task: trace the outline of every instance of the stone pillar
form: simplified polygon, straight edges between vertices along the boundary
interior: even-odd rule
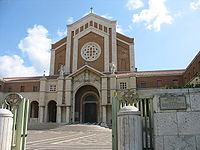
[[[70,107],[67,106],[66,109],[66,123],[70,123]]]
[[[134,73],[132,74],[131,74],[129,78],[130,80],[130,88],[133,89],[133,88],[136,89],[136,78]]]
[[[48,122],[49,120],[48,115],[49,117],[48,110],[48,106],[47,104],[44,108],[44,122]]]
[[[106,105],[107,103],[107,77],[102,77],[101,85],[102,95],[102,105]]]
[[[107,77],[102,77],[101,89],[102,91],[102,122],[106,123],[106,112],[107,98]]]
[[[40,104],[39,111],[39,122],[41,123],[46,121],[44,117],[46,114],[44,114],[45,99],[46,95],[46,79],[44,76],[41,80],[40,78],[40,86],[39,101],[39,106]]]
[[[44,106],[39,106],[39,123],[42,123],[46,121],[44,117]]]
[[[71,32],[71,27],[69,26],[67,26],[68,32],[67,30],[68,39],[67,37],[66,50],[66,56],[65,61],[66,59],[65,63],[65,67],[66,73],[70,73],[70,65],[73,65],[71,64],[70,64],[70,60],[73,59],[69,56],[71,56],[71,35],[72,37]]]
[[[69,123],[70,121],[70,109],[72,102],[72,87],[71,89],[72,85],[72,78],[66,78],[65,85],[65,103],[67,107],[66,108],[66,122]]]
[[[106,36],[104,38],[104,72],[109,72],[109,38],[110,37]]]
[[[57,92],[57,101],[58,105],[62,105],[63,102],[64,104],[63,99],[63,88],[64,84],[63,86],[64,82],[64,77],[59,77],[58,79]]]
[[[57,106],[57,118],[56,116],[57,120],[56,122],[59,123],[61,123],[61,106]]]
[[[110,100],[112,100],[113,95],[114,97],[114,92],[115,92],[117,88],[117,84],[116,81],[117,83],[116,79],[116,75],[114,73],[112,76],[111,74],[110,81]],[[112,103],[112,102],[111,101],[111,103]]]
[[[121,150],[142,150],[142,123],[140,113],[136,107],[132,106],[125,106],[119,111],[118,116],[118,149]]]
[[[102,107],[103,111],[102,122],[107,123],[106,116],[106,105],[105,105]]]
[[[3,150],[11,150],[12,134],[13,119],[13,115],[12,112],[6,109],[0,109],[0,149]]]
[[[55,50],[53,49],[51,49],[51,54],[50,67],[50,72],[49,73],[50,75],[54,75],[54,71],[55,57]]]
[[[133,43],[130,44],[129,47],[130,61],[130,71],[135,71],[135,61],[134,54],[135,56],[134,51],[134,40]]]

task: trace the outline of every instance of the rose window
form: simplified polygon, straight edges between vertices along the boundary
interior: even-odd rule
[[[95,60],[100,56],[101,50],[100,46],[96,43],[92,42],[88,42],[90,43],[86,43],[82,48],[81,51],[81,55],[84,60],[89,61],[93,61]]]

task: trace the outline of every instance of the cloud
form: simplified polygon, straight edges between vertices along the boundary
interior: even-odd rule
[[[24,61],[20,56],[16,55],[9,56],[5,55],[7,56],[0,56],[0,76],[3,77],[15,77],[28,76],[39,75],[35,69],[35,68],[31,66],[32,67],[27,67],[24,65]]]
[[[65,28],[62,32],[59,28],[57,31],[57,35],[60,37],[68,36],[67,35],[67,28]]]
[[[200,0],[193,2],[190,3],[190,8],[194,10],[200,9]]]
[[[126,3],[126,7],[128,7],[128,10],[134,10],[140,8],[144,6],[143,2],[140,0],[128,0],[127,5]]]
[[[37,72],[42,74],[44,70],[47,72],[49,72],[50,56],[51,39],[48,38],[48,30],[41,25],[34,25],[34,27],[27,30],[28,35],[23,39],[22,39],[18,45],[19,49],[26,54],[33,65],[33,66],[37,71]]]
[[[113,17],[108,15],[109,14],[104,14],[106,15],[102,15],[100,16],[109,20],[114,18]]]
[[[123,34],[124,34],[124,30],[122,29],[121,25],[117,24],[116,27],[116,32]]]
[[[67,20],[68,25],[69,24],[72,24],[74,22],[74,18],[73,17],[69,17]]]
[[[151,30],[160,31],[160,26],[163,24],[172,24],[173,19],[172,16],[169,15],[169,11],[167,9],[165,5],[165,1],[167,0],[149,0],[148,4],[149,6],[149,8],[148,9],[144,9],[138,14],[133,14],[133,23],[145,22],[145,25],[147,29]]]

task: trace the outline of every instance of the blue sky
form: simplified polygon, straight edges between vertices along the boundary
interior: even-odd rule
[[[91,6],[94,7],[94,13],[98,15],[103,16],[111,20],[117,20],[118,24],[117,31],[135,39],[135,58],[136,66],[139,71],[155,70],[184,69],[191,61],[200,50],[200,0],[114,0],[61,0],[0,0],[0,77],[29,76],[38,75],[42,75],[44,70],[48,72],[49,67],[50,49],[50,44],[66,36],[66,25],[71,23],[81,18],[89,12]]]

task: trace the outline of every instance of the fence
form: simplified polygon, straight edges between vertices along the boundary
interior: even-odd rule
[[[135,91],[130,89],[130,90],[125,91],[119,95],[117,94],[119,93],[114,93],[114,95],[112,99],[112,150],[118,150],[118,140],[117,121],[117,114],[121,107],[122,108],[124,106],[133,106],[133,105],[138,108],[141,113],[142,122],[143,136],[143,150],[153,150],[153,126],[152,121],[153,123],[152,116],[153,112],[152,111],[152,100],[154,100],[150,97],[143,98],[138,96],[135,92]]]

